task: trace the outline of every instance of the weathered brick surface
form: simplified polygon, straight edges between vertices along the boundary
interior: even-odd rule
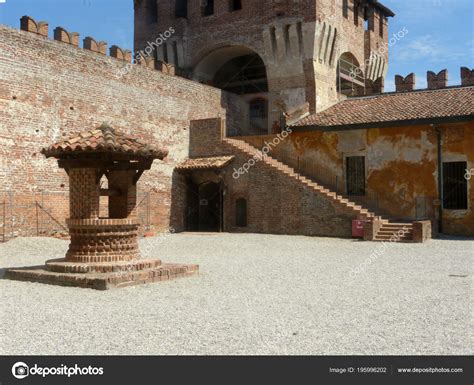
[[[44,160],[39,151],[44,147],[74,132],[93,128],[105,122],[113,124],[116,128],[150,142],[164,145],[170,149],[170,155],[165,162],[155,162],[153,167],[138,184],[140,198],[138,210],[150,225],[162,228],[169,227],[171,182],[172,171],[175,165],[185,159],[188,154],[189,130],[190,120],[220,116],[227,117],[229,125],[236,124],[238,120],[232,116],[232,109],[239,104],[230,102],[233,96],[216,89],[177,77],[164,75],[158,71],[136,65],[122,77],[118,74],[127,67],[126,62],[68,44],[48,39],[38,34],[0,26],[0,157],[1,161],[0,178],[0,203],[5,202],[5,229],[7,237],[22,233],[28,228],[28,235],[34,235],[37,228],[35,202],[39,201],[52,215],[53,219],[40,209],[41,222],[54,223],[54,219],[63,224],[69,210],[67,202],[68,180],[66,173],[58,168],[54,159]],[[149,193],[146,199],[142,196]]]
[[[177,67],[177,73],[204,81],[213,81],[205,76],[208,66],[201,66],[211,55],[224,47],[233,47],[258,54],[265,63],[269,85],[269,92],[266,96],[271,106],[270,110],[269,129],[280,116],[274,104],[283,101],[287,109],[299,107],[308,101],[311,112],[323,109],[338,99],[336,87],[336,69],[339,56],[347,51],[352,53],[371,81],[386,76],[389,49],[379,50],[388,40],[388,20],[382,17],[378,9],[369,12],[367,29],[364,20],[363,2],[352,0],[297,1],[293,0],[242,0],[242,10],[231,11],[228,0],[214,0],[214,13],[208,17],[202,14],[202,1],[188,1],[187,18],[175,16],[175,1],[157,0],[157,13],[152,15],[149,2],[137,0],[135,4],[135,49],[143,50],[156,40],[160,43],[153,54],[160,60],[167,60]],[[165,33],[171,29],[173,33],[169,37]],[[373,53],[378,53],[378,57],[371,59]]]
[[[242,175],[238,178],[233,178],[234,170],[239,168],[251,159],[251,155],[230,145],[220,139],[225,128],[220,119],[210,119],[194,122],[191,126],[191,135],[192,141],[190,145],[194,157],[200,156],[235,155],[235,159],[221,173],[226,187],[224,199],[224,231],[237,232],[247,232],[330,236],[351,237],[351,220],[357,218],[357,213],[349,207],[344,207],[326,196],[317,193],[293,176],[277,170],[266,162],[258,161],[250,168],[248,173]],[[236,227],[236,216],[235,201],[240,198],[247,199],[248,217],[248,227]],[[174,218],[179,223],[173,226],[179,227],[184,222],[178,219],[185,217],[186,198],[175,202],[175,209],[178,214]],[[208,143],[207,147],[201,143]]]

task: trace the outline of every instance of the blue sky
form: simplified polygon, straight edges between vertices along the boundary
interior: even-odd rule
[[[393,90],[394,74],[406,75],[414,71],[417,76],[417,88],[426,88],[426,70],[437,72],[448,67],[450,85],[460,84],[460,66],[474,67],[474,0],[386,0],[381,2],[398,14],[390,22],[390,36],[405,28],[410,32],[391,48],[389,71],[386,82],[386,91]],[[79,32],[82,38],[89,35],[97,39],[129,49],[133,48],[133,0],[4,0],[0,0],[0,23],[17,28],[19,27],[19,18],[23,15],[29,15],[35,19],[48,21],[50,25],[50,36],[55,26],[61,26],[70,31]]]

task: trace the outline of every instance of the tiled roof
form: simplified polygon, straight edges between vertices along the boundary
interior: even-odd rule
[[[218,157],[211,157],[203,158],[187,159],[182,163],[176,166],[176,170],[180,171],[202,169],[219,169],[224,167],[228,165],[234,158],[234,156],[222,156]]]
[[[474,115],[474,87],[459,87],[434,90],[425,90],[382,94],[364,97],[348,98],[321,112],[308,116],[292,125],[296,127],[326,127],[371,125],[375,126],[379,123],[410,121],[421,121],[429,119],[464,117]]]
[[[103,153],[129,155],[132,157],[139,157],[164,159],[168,153],[167,149],[154,147],[141,140],[120,132],[105,124],[95,129],[80,133],[41,150],[46,157],[57,157],[61,158],[70,154],[92,153],[96,154]]]

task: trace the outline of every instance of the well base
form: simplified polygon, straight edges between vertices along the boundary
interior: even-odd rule
[[[5,274],[6,279],[34,282],[56,285],[77,287],[104,290],[162,281],[179,278],[187,277],[198,273],[199,269],[199,265],[167,264],[162,264],[158,267],[148,268],[140,270],[128,270],[116,272],[105,272],[69,273],[52,271],[46,266],[38,266],[8,269]]]

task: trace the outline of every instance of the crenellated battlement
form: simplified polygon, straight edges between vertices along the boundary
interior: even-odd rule
[[[444,69],[436,73],[432,71],[427,71],[427,89],[432,90],[447,88],[448,86],[448,69]],[[414,91],[416,86],[416,77],[414,73],[412,73],[404,77],[400,75],[395,75],[395,80],[396,92],[405,92]],[[474,71],[466,67],[461,67],[460,71],[461,77],[461,86],[470,86],[474,85]]]
[[[402,92],[413,91],[415,87],[416,81],[416,76],[414,73],[410,73],[410,74],[405,77],[404,77],[400,75],[395,75],[395,80],[396,92]]]
[[[116,45],[112,45],[109,50],[109,57],[117,59],[128,63],[131,65],[139,65],[150,69],[157,70],[163,73],[171,76],[175,75],[175,67],[174,65],[159,61],[158,62],[152,57],[148,55],[143,51],[139,51],[133,54],[131,50],[124,49]],[[80,36],[78,32],[69,32],[64,27],[59,26],[54,29],[53,39],[70,45],[104,55],[107,55],[107,42],[103,41],[97,41],[92,37],[88,36],[84,38],[82,48],[79,44]],[[31,16],[23,16],[20,20],[20,29],[24,31],[37,34],[42,36],[48,39],[49,25],[46,21],[37,22]]]
[[[106,55],[107,53],[107,42],[103,41],[101,41],[97,42],[96,40],[91,37],[86,37],[83,41],[83,48],[89,50]]]
[[[37,22],[35,20],[28,16],[23,16],[20,20],[20,26],[21,30],[22,30],[38,34],[45,37],[48,37],[48,33],[49,25],[48,23],[43,21]]]
[[[461,67],[461,81],[463,86],[473,86],[474,84],[474,69],[470,69],[466,67]]]

